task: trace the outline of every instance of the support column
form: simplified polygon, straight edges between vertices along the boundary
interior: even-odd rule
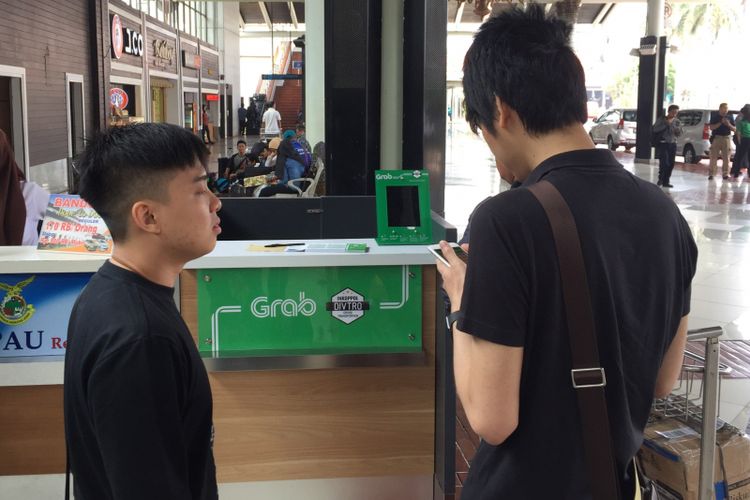
[[[650,143],[652,125],[662,111],[664,92],[664,86],[666,43],[666,39],[663,35],[665,0],[647,0],[647,29],[646,36],[641,38],[639,52],[638,109],[636,147],[636,159],[649,160],[653,158],[653,149]]]
[[[380,133],[381,137],[380,156],[380,169],[401,169],[402,165],[403,86],[403,74],[404,0],[390,0],[383,3],[383,14],[381,65],[381,114]]]
[[[311,146],[326,140],[325,97],[325,21],[324,0],[305,0],[305,23],[306,27],[305,40],[304,65],[303,69],[305,86],[304,91],[305,107],[304,116],[306,127],[306,136]]]

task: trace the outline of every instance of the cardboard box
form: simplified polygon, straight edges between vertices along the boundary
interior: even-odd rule
[[[644,434],[644,442],[638,454],[639,462],[644,474],[658,484],[660,499],[691,500],[698,500],[700,457],[700,433],[679,420],[664,417],[651,423],[646,428]],[[714,477],[716,500],[750,500],[750,438],[725,429],[720,429],[717,433],[717,451],[715,455]]]

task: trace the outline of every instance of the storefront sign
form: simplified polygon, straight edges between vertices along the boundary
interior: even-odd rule
[[[168,41],[160,39],[154,39],[153,44],[154,61],[156,66],[166,67],[172,64],[175,56],[175,47],[171,45]]]
[[[78,296],[91,277],[92,273],[61,273],[57,274],[0,274],[0,357],[64,355],[67,344],[67,328],[71,310]]]
[[[276,268],[268,269],[214,269],[198,271],[198,305],[199,347],[202,352],[215,356],[244,354],[249,355],[263,355],[347,353],[413,352],[422,350],[422,275],[420,266],[378,266],[374,267]]]
[[[209,101],[219,101],[219,95],[217,94],[206,94],[206,100]]]
[[[77,195],[51,195],[43,222],[37,249],[44,250],[71,253],[80,253],[90,255],[111,253],[113,245],[110,233],[103,220],[91,206]]]
[[[117,14],[111,15],[111,34],[112,54],[116,59],[120,59],[123,53],[124,43],[121,20]]]
[[[185,50],[182,50],[182,62],[183,66],[188,68],[197,70],[201,68],[201,56],[197,54],[191,53]]]
[[[110,101],[111,105],[121,110],[126,108],[128,104],[129,99],[127,94],[124,90],[120,88],[115,87],[110,89]]]
[[[125,38],[125,45],[124,49],[125,53],[133,55],[138,57],[142,57],[144,52],[144,43],[143,36],[138,32],[129,28],[124,28]]]

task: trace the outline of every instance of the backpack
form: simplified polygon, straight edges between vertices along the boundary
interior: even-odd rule
[[[659,132],[656,132],[652,131],[650,140],[652,148],[653,147],[657,147],[662,142],[664,134],[666,131],[666,129]]]

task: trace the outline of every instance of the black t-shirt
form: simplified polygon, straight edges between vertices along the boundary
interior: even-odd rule
[[[675,204],[659,188],[628,173],[607,150],[595,149],[562,153],[540,164],[520,188],[501,193],[480,206],[472,219],[471,248],[458,328],[467,333],[498,344],[524,347],[520,392],[519,426],[504,443],[496,447],[481,442],[462,492],[463,500],[532,499],[586,500],[590,498],[576,398],[572,387],[570,350],[556,252],[548,220],[540,203],[524,188],[544,178],[556,186],[572,209],[581,239],[601,359],[607,378],[606,395],[616,458],[624,492],[634,488],[626,468],[642,442],[642,433],[651,407],[658,370],[681,320],[690,307],[690,283],[695,271],[697,252],[690,230]]]
[[[173,289],[153,283],[136,274],[106,262],[92,278],[76,302],[70,318],[65,366],[64,402],[65,428],[77,500],[131,499],[136,500],[202,500],[218,498],[213,452],[212,398],[207,374],[194,342],[174,303]]]
[[[721,123],[723,118],[726,118],[730,124],[734,126],[735,124],[734,120],[728,112],[725,116],[722,116],[717,112],[712,113],[710,125],[713,125]],[[731,133],[731,128],[723,124],[713,130],[713,136],[729,136]]]

